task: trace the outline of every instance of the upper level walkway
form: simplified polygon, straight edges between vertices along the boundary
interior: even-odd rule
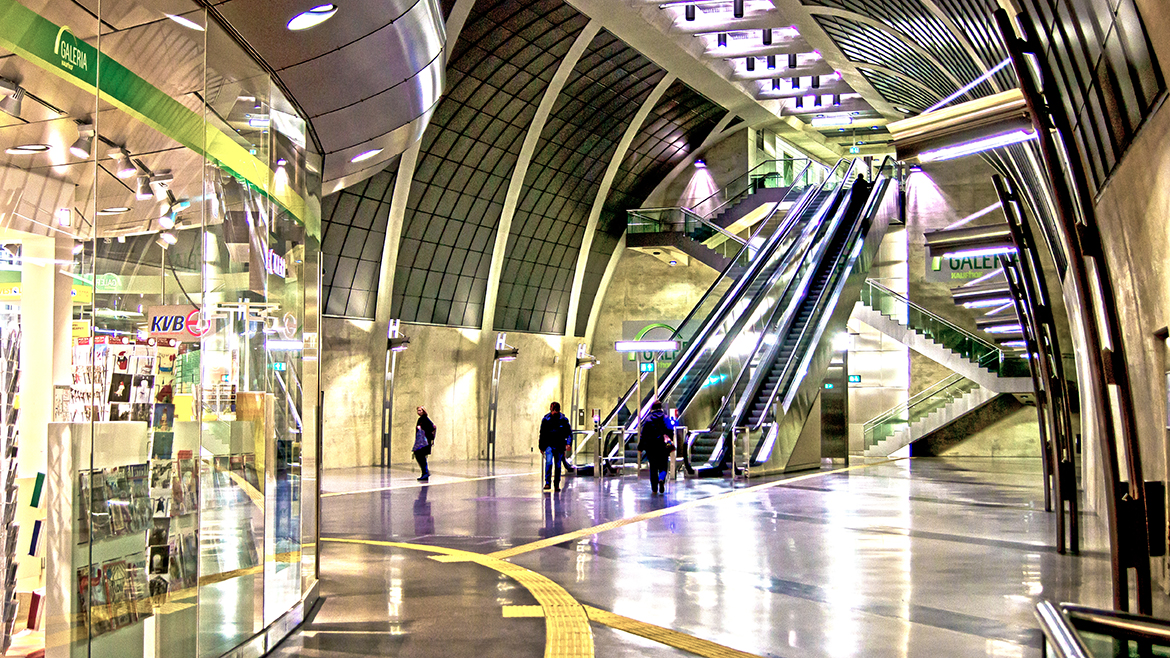
[[[744,483],[713,479],[677,480],[662,497],[650,495],[648,478],[570,479],[560,493],[542,494],[536,460],[433,464],[431,482],[422,486],[408,467],[327,471],[323,479],[321,564],[323,604],[312,619],[277,650],[279,656],[368,656],[508,658],[579,656],[770,656],[774,657],[913,656],[941,657],[1040,656],[1040,635],[1032,609],[1042,599],[1108,606],[1109,561],[1094,515],[1086,515],[1084,554],[1060,556],[1053,547],[1055,515],[1044,513],[1038,459],[932,458],[875,461]]]

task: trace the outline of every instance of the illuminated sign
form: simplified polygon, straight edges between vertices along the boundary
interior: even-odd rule
[[[968,256],[956,258],[949,258],[938,256],[927,259],[926,280],[934,282],[969,281],[989,274],[996,269],[1004,267],[1000,256],[992,255],[986,256]]]
[[[287,274],[287,264],[285,258],[281,256],[271,249],[267,249],[265,253],[265,268],[268,273],[281,278],[286,278]]]
[[[200,311],[192,306],[171,306],[149,307],[147,315],[147,330],[151,338],[173,338],[183,342],[196,342],[211,329],[211,324],[201,318]]]
[[[861,381],[861,376],[859,375],[849,375],[848,378],[848,382],[851,383],[860,383]]]

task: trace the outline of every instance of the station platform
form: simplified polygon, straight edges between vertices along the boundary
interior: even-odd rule
[[[1041,635],[1032,612],[1041,599],[1108,606],[1109,559],[1098,518],[1087,513],[1081,555],[1059,555],[1053,546],[1055,515],[1044,512],[1039,461],[1033,459],[917,458],[864,461],[781,477],[740,481],[679,478],[660,496],[651,495],[648,478],[567,478],[560,493],[542,493],[537,460],[433,464],[429,483],[416,483],[417,471],[404,467],[326,470],[322,483],[321,605],[309,621],[276,650],[278,656],[524,657],[643,656],[771,657],[912,656],[1041,656]]]

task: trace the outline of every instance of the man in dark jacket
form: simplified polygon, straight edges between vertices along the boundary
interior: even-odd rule
[[[661,402],[656,401],[651,404],[651,410],[643,421],[639,443],[638,450],[646,455],[649,464],[652,493],[664,493],[668,461],[674,448],[671,438],[672,434],[671,424],[665,413]]]
[[[541,422],[539,438],[539,448],[544,456],[545,463],[544,474],[544,491],[555,490],[560,491],[561,465],[565,450],[572,437],[572,430],[568,418],[560,412],[560,406],[558,402],[551,402],[550,407],[550,413],[544,416]],[[555,480],[552,476],[555,464]]]

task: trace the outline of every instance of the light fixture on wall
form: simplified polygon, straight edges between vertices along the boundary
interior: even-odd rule
[[[598,358],[587,352],[585,344],[581,343],[577,349],[571,402],[570,421],[574,427],[584,424],[583,414],[579,414],[580,405],[580,394],[583,372],[590,369],[599,364]]]
[[[936,110],[888,124],[898,160],[910,162],[927,162],[953,159],[1037,138],[1023,95],[1018,88],[1008,91]]]
[[[381,415],[382,425],[380,460],[382,466],[389,466],[391,462],[391,438],[393,422],[394,391],[397,354],[407,349],[411,339],[401,333],[401,320],[393,319],[388,322],[387,341],[387,348],[385,362],[383,396],[383,411]]]
[[[694,165],[696,169],[705,169],[708,167],[707,166],[703,160],[700,159],[695,161]]]
[[[286,28],[292,31],[300,31],[309,29],[318,25],[332,18],[337,11],[337,6],[333,4],[324,4],[312,8],[298,14],[288,21]]]
[[[0,78],[0,110],[16,118],[20,118],[21,112],[22,101],[25,94],[25,90],[14,82],[4,78]]]
[[[489,400],[489,418],[487,440],[487,445],[481,456],[490,461],[495,462],[499,390],[499,384],[503,363],[513,361],[518,357],[519,352],[518,348],[506,344],[506,334],[502,332],[497,334],[495,346]]]
[[[87,159],[91,156],[93,139],[96,133],[93,123],[77,123],[78,137],[71,146],[69,150],[71,154],[80,159]]]
[[[1016,252],[1008,224],[1002,224],[926,232],[925,237],[928,258],[974,258],[995,256]]]

